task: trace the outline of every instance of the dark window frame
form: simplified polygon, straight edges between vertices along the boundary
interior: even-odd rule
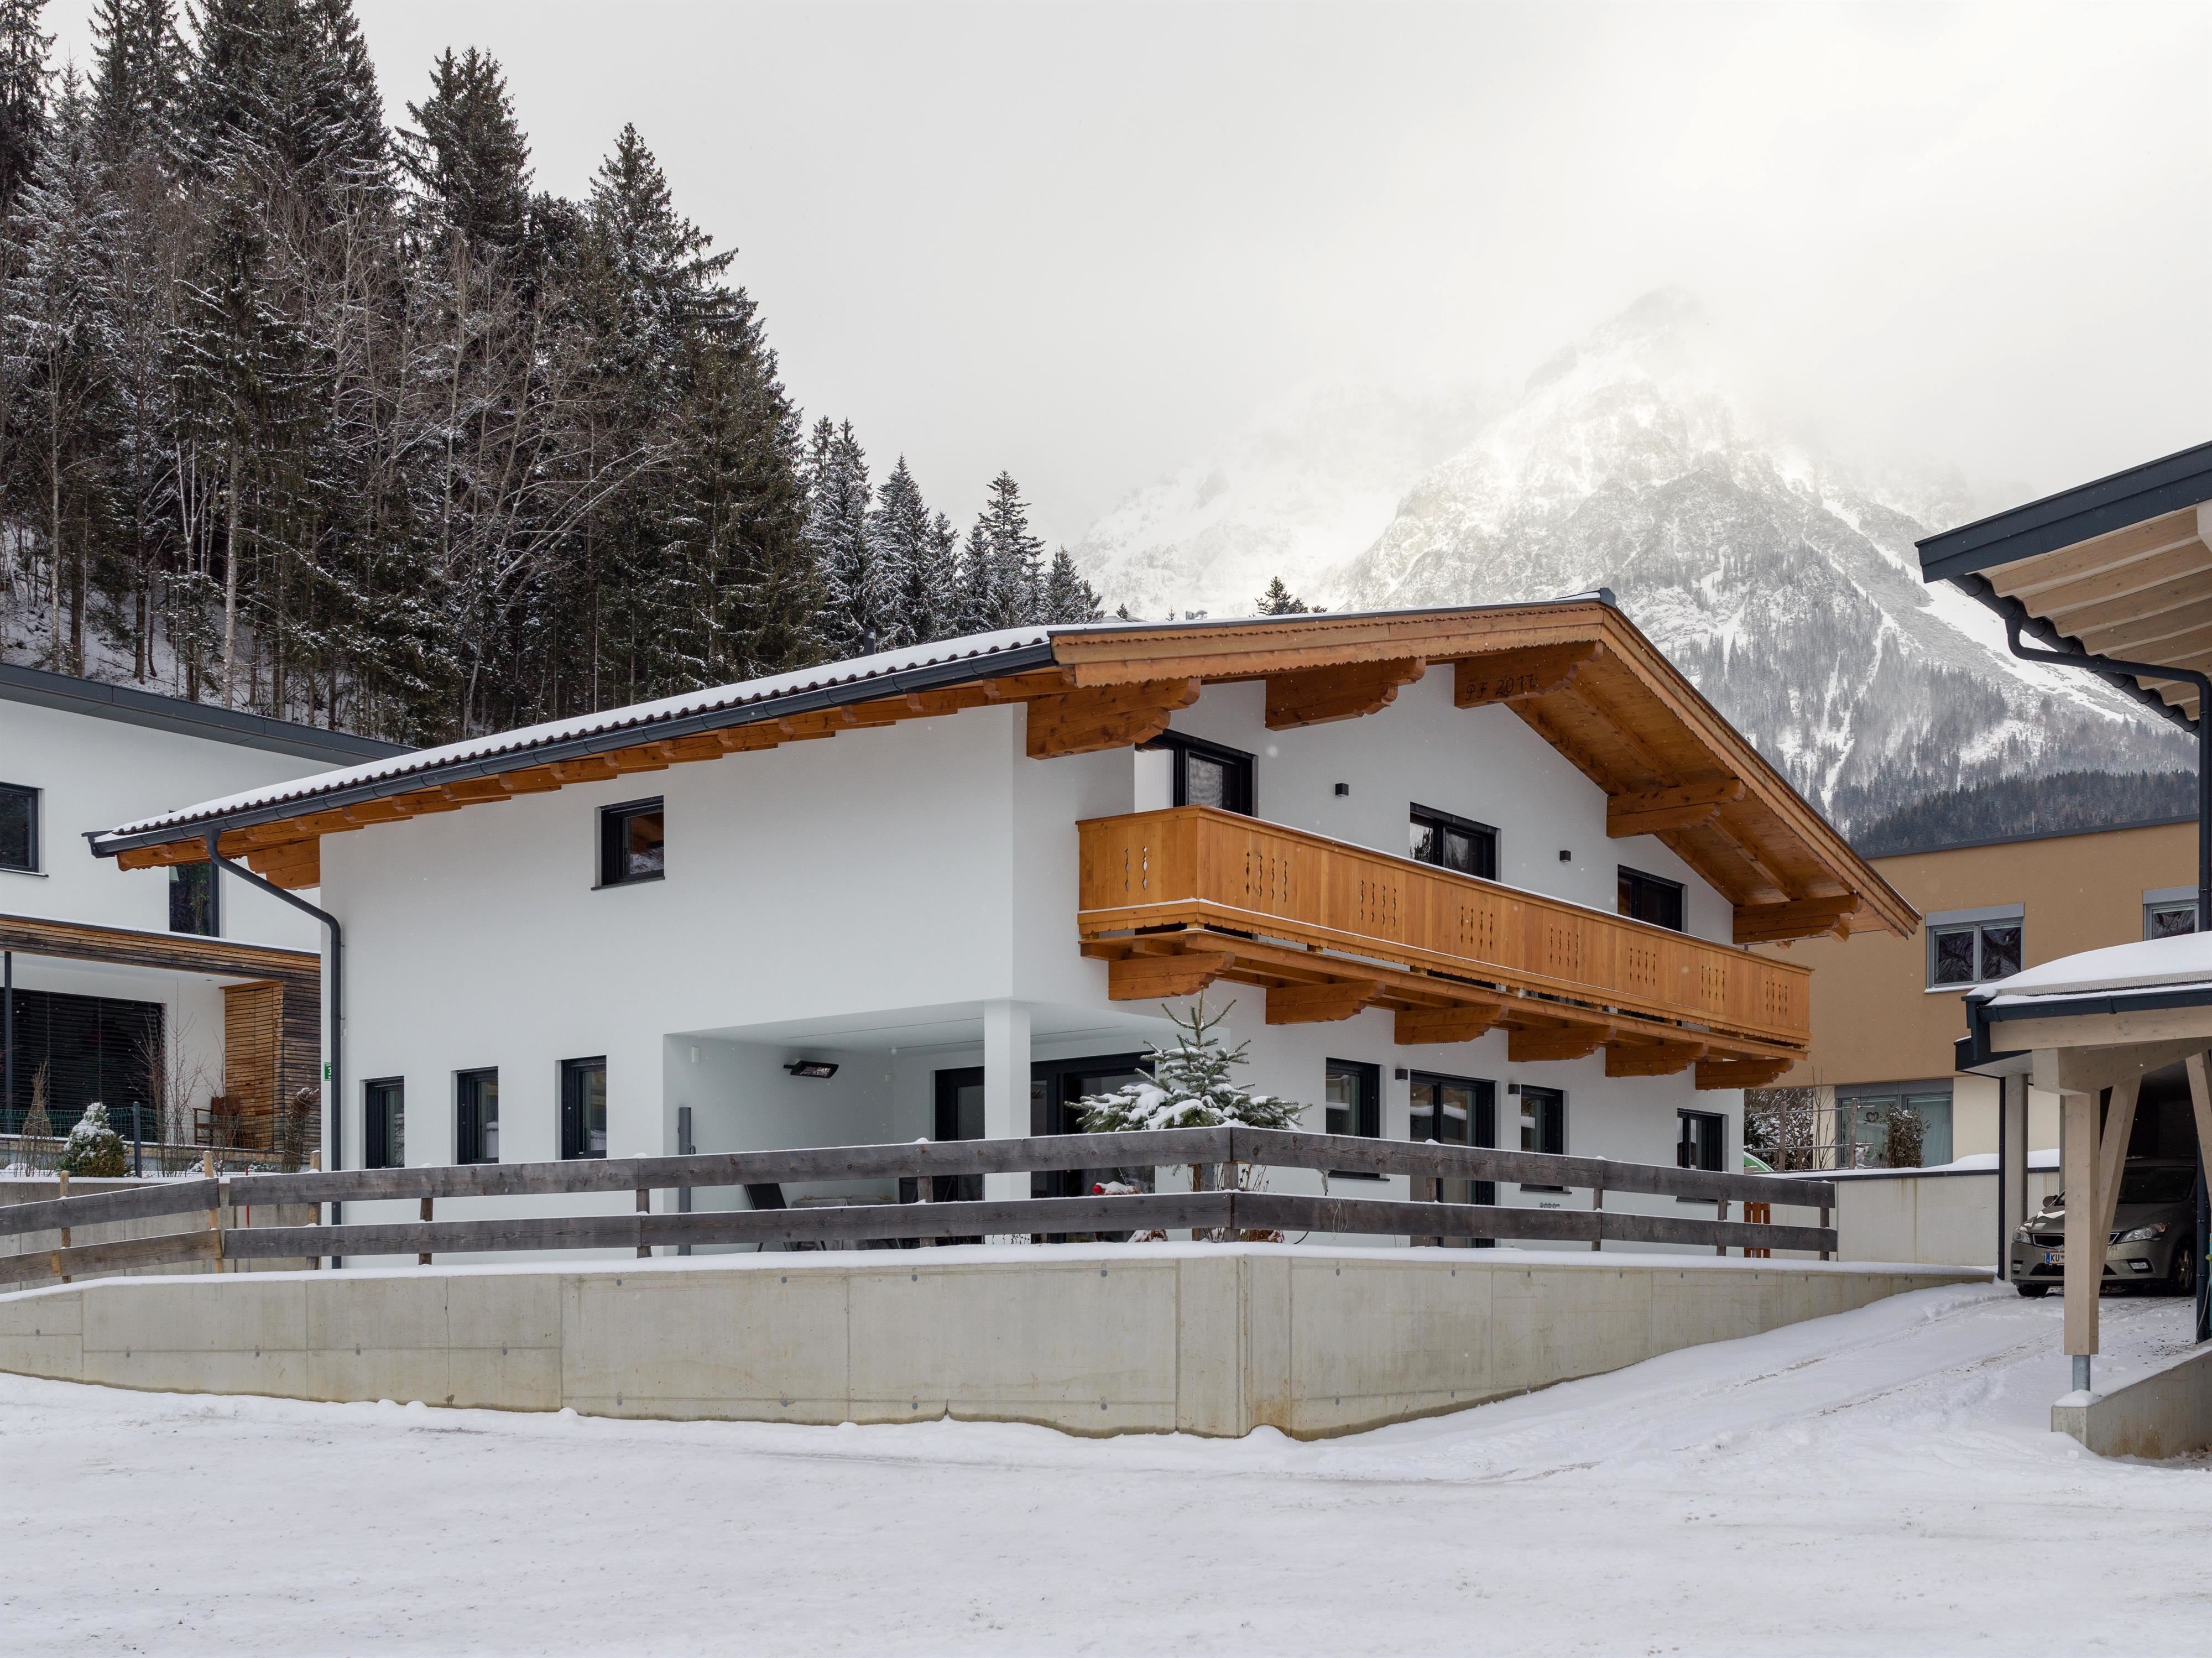
[[[496,1137],[498,1121],[497,1085],[500,1068],[493,1066],[454,1072],[455,1116],[454,1160],[457,1164],[495,1163],[499,1159],[495,1139],[490,1156],[485,1155],[482,1089],[483,1078],[490,1078],[494,1090],[490,1125]]]
[[[213,938],[220,936],[219,917],[216,913],[213,888],[214,867],[204,859],[198,862],[170,865],[168,886],[168,930],[172,934]],[[185,898],[185,925],[179,925],[179,896]],[[184,890],[196,885],[199,890],[196,895],[186,894]]]
[[[1330,1108],[1327,1102],[1327,1086],[1332,1072],[1340,1070],[1361,1076],[1364,1083],[1364,1097],[1358,1108],[1359,1121],[1349,1137],[1382,1139],[1383,1111],[1381,1065],[1375,1063],[1331,1057],[1325,1058],[1322,1113],[1322,1132],[1327,1133]],[[1381,1180],[1386,1176],[1376,1172],[1359,1170],[1330,1170],[1329,1178]]]
[[[1474,1094],[1474,1110],[1468,1125],[1468,1145],[1486,1149],[1497,1149],[1498,1085],[1491,1078],[1476,1078],[1413,1069],[1408,1077],[1409,1102],[1408,1139],[1413,1139],[1412,1094],[1423,1087],[1468,1087]],[[1475,1180],[1446,1181],[1443,1200],[1469,1202],[1480,1206],[1493,1206],[1498,1199],[1495,1181]],[[1474,1248],[1495,1247],[1495,1238],[1475,1238],[1469,1241]],[[1457,1144],[1435,1136],[1432,1131],[1431,1139],[1441,1144]]]
[[[1532,1150],[1546,1155],[1566,1155],[1567,1142],[1568,1096],[1565,1090],[1547,1085],[1522,1083],[1512,1085],[1509,1091],[1522,1103],[1515,1114],[1515,1126],[1518,1140],[1521,1114],[1526,1111],[1531,1096],[1542,1096],[1556,1105],[1555,1133],[1547,1135],[1540,1117],[1538,1123],[1538,1139],[1553,1139],[1556,1144],[1533,1147],[1516,1146],[1515,1150]],[[1568,1189],[1565,1186],[1521,1181],[1521,1191],[1563,1192]]]
[[[1500,831],[1494,826],[1412,802],[1409,805],[1409,826],[1456,832],[1468,835],[1479,848],[1476,862],[1488,866],[1471,872],[1451,871],[1455,873],[1470,873],[1476,878],[1497,881],[1500,859]],[[1437,858],[1423,858],[1409,853],[1414,860],[1432,867],[1451,868]]]
[[[599,811],[598,879],[594,890],[638,885],[665,879],[665,797],[654,797],[605,805]],[[660,870],[641,874],[624,873],[627,824],[635,818],[656,815],[662,818],[664,865]]]
[[[609,1154],[605,1145],[594,1151],[588,1145],[588,1128],[583,1114],[583,1081],[592,1070],[599,1073],[603,1122],[601,1132],[603,1141],[606,1133],[603,1115],[606,1108],[606,1057],[602,1055],[560,1061],[561,1109],[561,1160],[604,1160]]]
[[[0,782],[0,797],[21,799],[25,804],[27,862],[20,864],[10,862],[0,863],[0,871],[33,874],[43,874],[42,853],[42,791],[33,786]]]
[[[1252,817],[1257,817],[1257,755],[1175,731],[1168,731],[1140,746],[1146,750],[1165,750],[1174,754],[1172,805],[1179,808],[1190,805],[1187,762],[1193,753],[1224,764],[1242,784],[1242,804],[1224,804],[1222,809]]]
[[[1996,982],[2025,969],[2025,915],[2023,904],[2015,914],[1996,914],[1965,913],[1966,919],[1925,921],[1926,949],[1924,986],[1930,992],[1960,992],[1978,984]],[[1966,979],[1942,980],[1936,975],[1942,953],[1940,940],[1963,935],[1971,937],[1971,976]],[[2014,933],[2014,963],[2008,972],[1990,973],[1985,957],[1986,935],[1991,932]]]
[[[1683,1108],[1678,1110],[1677,1167],[1715,1172],[1725,1172],[1727,1166],[1727,1118],[1723,1114]],[[1700,1127],[1714,1131],[1710,1161],[1692,1161],[1693,1157],[1705,1155],[1699,1149],[1702,1138],[1692,1131]]]
[[[1686,884],[1626,865],[1617,865],[1617,884],[1634,895],[1623,902],[1617,899],[1617,913],[1626,917],[1678,932],[1686,932],[1687,908]],[[1663,899],[1671,899],[1675,918],[1672,922],[1644,914],[1643,895],[1646,892]]]
[[[362,1084],[363,1168],[383,1169],[405,1167],[404,1119],[404,1077],[388,1077],[366,1079]],[[395,1158],[390,1142],[388,1114],[385,1102],[380,1096],[390,1091],[398,1094],[402,1127],[401,1145]]]

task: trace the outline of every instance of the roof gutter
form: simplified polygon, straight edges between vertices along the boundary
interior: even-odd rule
[[[736,708],[724,707],[585,733],[507,751],[404,770],[284,801],[209,815],[124,835],[95,829],[83,833],[94,856],[111,857],[136,848],[199,838],[207,830],[220,832],[283,821],[403,793],[621,750],[707,732],[756,724],[859,701],[872,701],[1056,665],[1050,640],[982,658],[933,664],[840,685],[810,688]]]

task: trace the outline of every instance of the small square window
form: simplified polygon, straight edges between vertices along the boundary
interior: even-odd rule
[[[404,1087],[403,1078],[384,1078],[364,1084],[364,1166],[372,1169],[405,1167],[404,1132]]]
[[[169,930],[173,933],[214,937],[217,932],[214,907],[214,872],[212,865],[204,862],[171,865],[169,872]]]
[[[1330,1134],[1377,1138],[1381,1135],[1380,1067],[1372,1064],[1330,1059],[1325,1064],[1325,1129]]]
[[[1680,883],[1622,866],[1618,868],[1617,911],[1620,914],[1678,932],[1685,930],[1685,887]]]
[[[611,886],[663,878],[665,872],[663,800],[656,799],[607,807],[601,813],[599,885]]]
[[[39,790],[27,786],[0,783],[0,869],[35,873],[39,868]]]
[[[2193,900],[2181,903],[2160,902],[2146,904],[2143,936],[2147,940],[2191,934],[2197,931],[2196,905]]]
[[[1726,1117],[1717,1114],[1686,1110],[1679,1112],[1678,1166],[1686,1169],[1714,1171],[1725,1169]]]
[[[1252,816],[1255,811],[1255,757],[1250,754],[1171,732],[1143,746],[1149,750],[1165,750],[1174,756],[1174,805],[1199,805]]]
[[[499,1073],[495,1067],[456,1074],[456,1162],[463,1164],[499,1162]]]
[[[1417,861],[1486,879],[1496,879],[1498,868],[1498,832],[1494,828],[1416,805],[1411,808],[1409,827],[1409,855]]]

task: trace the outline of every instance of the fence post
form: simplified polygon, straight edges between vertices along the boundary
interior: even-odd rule
[[[215,1199],[208,1210],[208,1229],[216,1235],[215,1260],[214,1271],[221,1274],[224,1267],[222,1251],[222,1208],[228,1195],[218,1181]],[[211,1180],[217,1179],[212,1150],[203,1152],[202,1170],[204,1177]]]
[[[320,1148],[309,1151],[307,1166],[310,1172],[320,1172]],[[319,1227],[323,1224],[324,1206],[319,1202],[313,1206],[313,1219],[311,1224]],[[310,1258],[310,1269],[322,1270],[325,1258],[318,1253]]]
[[[1824,1203],[1820,1209],[1820,1226],[1825,1231],[1830,1228],[1831,1207]],[[1825,1261],[1832,1259],[1832,1251],[1825,1248],[1820,1252],[1820,1259]]]
[[[1602,1220],[1604,1189],[1601,1186],[1593,1187],[1593,1212],[1599,1216],[1596,1231],[1593,1237],[1590,1247],[1593,1253],[1601,1250],[1603,1230]]]
[[[651,1212],[651,1187],[640,1187],[636,1193],[635,1207],[637,1214],[645,1215]],[[652,1257],[652,1246],[641,1242],[636,1247],[636,1256],[641,1259],[648,1259]]]
[[[133,1115],[133,1162],[132,1171],[134,1178],[143,1178],[143,1104],[135,1101],[132,1107]]]
[[[1729,1200],[1723,1198],[1717,1202],[1717,1221],[1721,1224],[1726,1224],[1728,1219]],[[1716,1244],[1717,1255],[1725,1258],[1729,1250],[1724,1241],[1717,1241]]]
[[[420,1199],[419,1218],[423,1224],[428,1224],[433,1220],[434,1210],[434,1200],[431,1197],[426,1196]],[[432,1252],[425,1251],[418,1253],[418,1266],[427,1266],[432,1264]]]
[[[58,1196],[65,1199],[69,1194],[69,1174],[67,1170],[57,1170]],[[59,1230],[59,1247],[64,1251],[71,1246],[71,1229],[64,1224]],[[61,1259],[58,1253],[54,1263],[56,1274],[63,1283],[71,1282],[70,1276],[60,1271]]]

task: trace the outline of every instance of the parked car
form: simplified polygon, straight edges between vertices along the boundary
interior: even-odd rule
[[[2131,1283],[2178,1295],[2194,1294],[2197,1261],[2195,1236],[2195,1165],[2193,1161],[2141,1159],[2125,1164],[2102,1272],[2106,1289]],[[2063,1280],[2065,1197],[2063,1193],[2048,1197],[2041,1210],[2014,1231],[2011,1247],[2011,1275],[2021,1296],[2041,1297]]]

